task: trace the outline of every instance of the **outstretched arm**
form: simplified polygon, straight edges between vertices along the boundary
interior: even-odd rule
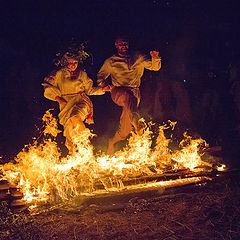
[[[106,79],[110,76],[111,72],[111,66],[110,61],[111,60],[107,59],[102,66],[97,75],[97,80],[98,86],[103,87],[104,87],[108,84],[107,83]]]
[[[159,55],[159,51],[153,50],[151,51],[150,52],[151,60],[145,60],[144,63],[144,67],[149,70],[156,71],[160,70],[161,68],[161,57]]]
[[[92,79],[89,78],[86,72],[82,72],[82,76],[84,84],[84,88],[87,95],[102,95],[106,92],[105,91],[101,86],[95,87],[94,88]]]

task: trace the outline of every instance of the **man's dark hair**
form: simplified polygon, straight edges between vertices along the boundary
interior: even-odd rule
[[[128,36],[124,35],[117,35],[115,38],[115,42],[118,40],[123,40],[129,42],[129,40]]]

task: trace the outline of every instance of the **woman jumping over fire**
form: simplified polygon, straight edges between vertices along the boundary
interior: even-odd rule
[[[59,104],[60,113],[58,114],[60,124],[63,125],[64,129],[63,135],[67,138],[65,144],[68,149],[70,155],[74,150],[74,134],[79,133],[85,129],[84,121],[88,124],[93,124],[93,105],[88,95],[101,95],[105,93],[105,89],[101,87],[93,87],[93,82],[88,76],[86,72],[78,67],[89,55],[84,49],[82,44],[81,47],[74,51],[68,51],[61,57],[59,61],[56,65],[60,65],[60,69],[50,74],[49,76],[45,77],[43,85],[44,87],[44,96],[49,99],[53,101],[57,101]]]

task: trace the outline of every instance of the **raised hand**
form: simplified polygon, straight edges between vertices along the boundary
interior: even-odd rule
[[[160,58],[159,55],[159,51],[153,50],[151,52],[150,50],[150,54],[152,58]]]

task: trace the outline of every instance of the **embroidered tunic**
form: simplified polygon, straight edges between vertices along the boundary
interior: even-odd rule
[[[67,103],[64,107],[60,107],[59,119],[61,124],[64,126],[66,125],[68,120],[73,116],[78,115],[81,117],[82,121],[86,120],[85,121],[89,124],[93,123],[93,108],[92,103],[88,96],[89,95],[101,95],[105,93],[101,88],[97,87],[93,87],[93,82],[88,76],[86,72],[81,70],[76,70],[72,76],[66,67],[51,74],[44,79],[44,83],[42,84],[44,87],[44,96],[49,99],[54,101],[57,96],[61,97],[65,99]]]

